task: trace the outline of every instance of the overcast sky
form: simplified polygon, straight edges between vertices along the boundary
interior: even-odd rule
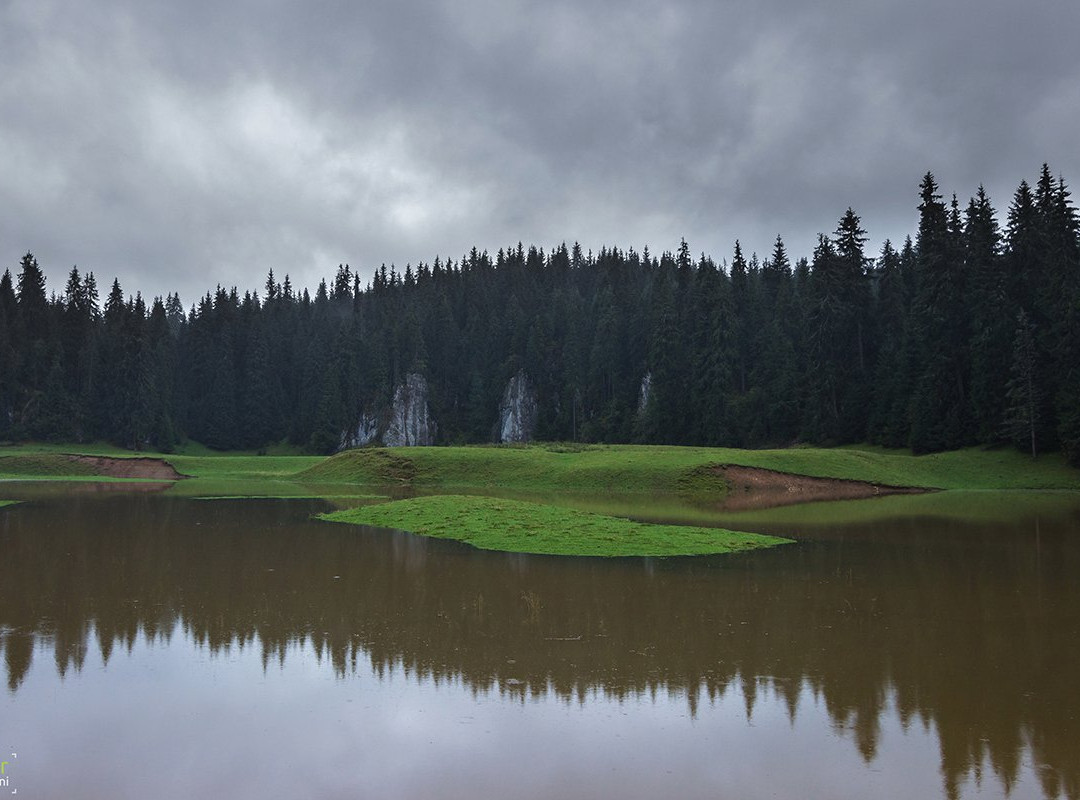
[[[523,242],[549,248],[562,242],[674,251],[683,236],[693,251],[728,259],[735,239],[766,256],[779,233],[793,256],[809,255],[818,232],[831,232],[849,204],[862,217],[872,250],[915,231],[918,182],[928,169],[963,202],[984,182],[1002,218],[1020,179],[1034,180],[1044,160],[1071,185],[1080,180],[1080,5],[1073,0],[922,0],[586,1],[516,0],[319,2],[190,0],[0,0],[0,266],[15,269],[23,252],[33,250],[57,292],[72,265],[95,272],[102,287],[116,275],[127,292],[150,296],[178,290],[186,306],[215,284],[261,289],[268,268],[310,288],[346,261],[367,278],[380,263],[403,265]]]

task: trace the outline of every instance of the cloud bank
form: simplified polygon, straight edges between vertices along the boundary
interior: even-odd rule
[[[309,287],[347,261],[365,277],[380,264],[458,257],[474,245],[492,250],[521,241],[551,248],[561,242],[672,250],[684,236],[694,251],[729,257],[735,239],[765,255],[779,233],[794,255],[810,254],[817,232],[831,232],[849,204],[862,217],[873,247],[915,231],[918,180],[928,169],[963,202],[984,182],[1002,216],[1020,179],[1033,179],[1044,160],[1068,180],[1080,180],[1080,62],[1073,55],[1080,5],[1052,0],[1025,6],[1004,2],[794,2],[479,0],[472,2],[192,2],[7,0],[0,9],[0,265],[14,269],[25,250],[34,250],[57,292],[72,264],[150,296],[178,290],[186,304],[217,284],[258,289],[269,267]]]

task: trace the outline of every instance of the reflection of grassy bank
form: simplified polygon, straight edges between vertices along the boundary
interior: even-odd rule
[[[206,494],[193,496],[193,500],[208,501],[265,500],[324,500],[335,506],[352,507],[355,503],[379,501],[383,502],[389,499],[386,495],[346,493],[336,494],[325,492],[309,492],[305,494],[286,495],[280,494],[256,494],[252,493],[236,495]]]
[[[1068,491],[1008,490],[955,490],[921,495],[897,495],[871,499],[825,502],[733,513],[719,509],[707,514],[708,518],[724,524],[750,524],[759,522],[779,525],[800,523],[829,525],[872,522],[902,518],[923,518],[950,519],[975,523],[995,523],[1008,524],[1018,519],[1039,517],[1056,518],[1075,513],[1078,494]]]
[[[222,454],[218,455],[190,456],[186,455],[166,455],[161,457],[171,464],[183,475],[208,480],[281,480],[290,479],[298,473],[316,465],[324,459],[317,456],[267,456]]]
[[[666,556],[728,553],[782,544],[790,540],[712,528],[646,524],[598,514],[521,501],[474,496],[436,495],[322,514],[322,519],[406,530],[432,537],[459,540],[482,549],[553,555],[629,556]]]
[[[254,498],[276,497],[280,498],[325,497],[356,493],[356,487],[345,484],[324,485],[312,484],[305,484],[285,479],[246,477],[232,478],[224,476],[209,478],[197,477],[175,482],[167,491],[171,495],[196,498],[209,497]]]

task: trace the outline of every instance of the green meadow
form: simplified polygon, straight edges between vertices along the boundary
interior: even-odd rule
[[[700,468],[720,464],[748,466],[794,474],[932,489],[1055,489],[1080,490],[1080,471],[1068,466],[1058,454],[1034,460],[1012,449],[971,449],[920,456],[901,451],[872,448],[800,448],[764,450],[637,445],[602,445],[586,446],[537,444],[523,446],[430,447],[352,450],[323,459],[298,475],[298,479],[329,483],[346,482],[370,485],[397,485],[436,489],[505,489],[536,492],[564,491],[587,494],[608,493],[658,495],[698,494],[717,485],[701,487]]]
[[[349,507],[326,518],[462,540],[480,548],[540,553],[590,555],[667,555],[723,552],[775,544],[717,527],[768,520],[772,522],[859,519],[911,514],[975,517],[1005,514],[1011,509],[1054,502],[1052,494],[1080,492],[1080,473],[1055,454],[1034,461],[1016,450],[975,448],[923,456],[871,447],[747,450],[670,446],[535,444],[519,446],[364,448],[325,457],[304,455],[284,449],[266,454],[213,452],[196,445],[171,454],[133,453],[108,446],[37,445],[0,447],[0,480],[64,481],[131,480],[98,475],[91,464],[70,460],[69,454],[161,458],[184,477],[167,488],[169,494],[198,498],[321,497]],[[740,465],[786,473],[947,491],[926,495],[809,504],[724,515],[722,505],[728,486],[711,466]],[[634,523],[629,519],[677,523],[673,525]]]
[[[217,452],[198,447],[176,453],[131,452],[106,445],[41,445],[0,447],[0,477],[55,478],[94,477],[89,465],[68,461],[65,454],[105,455],[120,458],[159,457],[183,475],[209,482],[275,482],[330,486],[340,484],[441,489],[461,488],[552,492],[672,495],[717,487],[697,485],[702,466],[733,464],[802,475],[937,489],[1051,489],[1080,490],[1080,470],[1068,466],[1060,455],[1050,454],[1035,460],[1010,448],[990,449],[975,448],[918,456],[902,451],[868,447],[759,450],[641,445],[534,444],[522,446],[363,448],[327,457],[287,453],[259,455],[247,452]]]

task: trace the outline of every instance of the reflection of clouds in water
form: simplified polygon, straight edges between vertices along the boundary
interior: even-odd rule
[[[941,794],[936,732],[918,725],[905,731],[891,702],[881,711],[879,753],[868,765],[809,683],[794,690],[798,711],[793,719],[786,699],[767,681],[758,685],[751,719],[741,680],[690,713],[684,690],[674,689],[615,698],[596,688],[573,700],[543,690],[522,698],[506,691],[478,689],[461,680],[418,675],[388,664],[382,676],[363,662],[343,681],[310,643],[288,646],[287,669],[264,668],[257,648],[236,646],[214,652],[176,631],[168,644],[139,637],[105,667],[99,653],[90,653],[77,680],[58,685],[46,658],[28,673],[18,694],[5,697],[4,726],[19,733],[22,750],[36,754],[23,770],[23,783],[49,796],[79,796],[89,786],[106,796],[188,797],[192,796],[435,797],[445,798],[656,797],[676,793],[681,797],[823,797],[929,798]],[[1036,786],[1030,766],[1019,774],[1012,796],[1023,797]]]
[[[1077,788],[1075,696],[1060,663],[1080,663],[1077,641],[1059,636],[1063,617],[1080,605],[1080,590],[1072,579],[1079,555],[1069,525],[1045,517],[1034,540],[1023,525],[999,529],[921,520],[827,530],[817,541],[756,557],[652,561],[548,559],[475,552],[451,543],[309,522],[319,503],[198,503],[143,497],[37,502],[7,514],[1,530],[11,570],[0,585],[0,618],[11,708],[24,714],[42,711],[60,691],[69,705],[67,735],[84,743],[97,718],[122,720],[131,728],[185,724],[236,752],[217,766],[220,781],[255,750],[285,744],[307,753],[333,731],[349,740],[320,745],[345,764],[361,763],[386,740],[404,748],[376,759],[365,780],[406,781],[395,774],[398,757],[415,767],[418,751],[451,760],[449,740],[470,752],[445,769],[481,786],[501,779],[501,759],[526,772],[563,750],[571,767],[594,751],[632,792],[657,785],[637,772],[658,753],[710,785],[736,785],[744,765],[763,772],[802,753],[822,793],[836,774],[876,797],[888,792],[859,782],[886,773],[902,788],[922,779],[956,788],[981,771],[1024,795],[1036,765],[1047,796]],[[74,697],[99,686],[95,713],[80,711]],[[907,764],[906,749],[936,750],[933,760]],[[698,752],[704,735],[724,744],[709,757]],[[550,719],[562,719],[569,729],[547,735]],[[752,785],[776,787],[788,770]],[[353,703],[370,700],[367,715],[354,716]],[[728,761],[751,743],[763,750]],[[553,791],[538,765],[536,785]],[[359,756],[353,743],[378,739]],[[312,756],[331,777],[338,767]]]

